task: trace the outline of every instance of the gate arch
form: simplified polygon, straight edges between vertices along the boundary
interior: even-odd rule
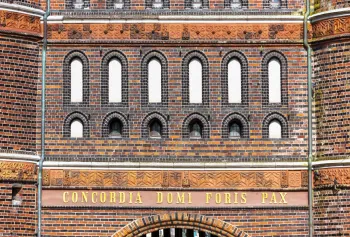
[[[143,235],[160,229],[167,228],[179,228],[194,229],[210,233],[218,236],[227,237],[252,237],[246,233],[235,226],[218,219],[207,217],[202,215],[196,214],[179,213],[175,212],[175,213],[150,216],[141,218],[134,221],[130,223],[115,233],[112,237],[138,237]]]

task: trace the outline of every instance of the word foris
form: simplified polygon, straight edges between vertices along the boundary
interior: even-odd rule
[[[245,204],[247,201],[247,194],[245,193],[230,193],[226,192],[228,193],[203,193],[202,201],[201,199],[200,202],[205,201],[204,203],[207,204],[222,204],[220,203],[228,204],[232,204],[232,203],[236,204],[240,203],[241,204]],[[174,203],[179,204],[192,204],[192,198],[193,200],[192,193],[190,192],[185,193],[183,192],[175,192],[177,193],[169,192],[165,193],[161,192],[157,192],[157,204],[161,204],[165,203],[170,204]]]

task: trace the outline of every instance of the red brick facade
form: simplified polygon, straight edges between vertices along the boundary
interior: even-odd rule
[[[83,9],[74,10],[73,0],[53,0],[50,6],[52,11],[47,24],[47,39],[45,111],[45,157],[42,178],[43,190],[84,190],[183,191],[302,192],[313,191],[313,236],[345,236],[350,234],[349,186],[350,180],[349,162],[350,106],[349,51],[350,19],[346,14],[328,11],[335,8],[348,13],[347,2],[314,2],[314,13],[326,13],[311,16],[308,37],[313,50],[312,55],[313,108],[314,122],[313,185],[308,183],[307,159],[308,155],[308,120],[307,53],[303,45],[303,1],[280,1],[280,8],[270,8],[270,1],[241,1],[241,9],[232,9],[229,0],[203,0],[201,9],[192,9],[191,0],[164,1],[164,9],[152,9],[152,0],[126,0],[124,10],[113,10],[113,1],[85,0]],[[0,13],[0,204],[0,236],[36,236],[38,232],[38,161],[41,151],[41,67],[44,33],[44,23],[39,20],[44,13],[46,2],[26,1],[4,1]],[[115,206],[42,206],[41,236],[98,236],[134,237],[168,228],[196,229],[217,236],[310,236],[308,205],[267,207],[258,202],[256,206],[236,207],[179,207],[175,208]],[[108,103],[108,61],[117,58],[122,64],[122,101],[117,103]],[[195,58],[202,63],[203,104],[189,104],[189,62]],[[155,57],[161,64],[162,101],[155,104],[148,103],[148,62]],[[234,58],[241,62],[242,103],[228,103],[228,62]],[[278,60],[281,66],[281,103],[269,103],[269,62],[272,58]],[[71,61],[78,58],[82,62],[82,102],[71,102]],[[70,138],[70,124],[75,119],[79,119],[84,126],[82,138]],[[269,123],[278,119],[282,128],[281,139],[269,139]],[[116,119],[123,125],[123,134],[119,137],[109,137],[110,122]],[[190,138],[191,121],[199,121],[203,130],[202,139]],[[150,124],[156,120],[162,125],[162,138],[156,139],[149,136]],[[242,134],[240,138],[229,137],[229,126],[233,120],[241,124]]]

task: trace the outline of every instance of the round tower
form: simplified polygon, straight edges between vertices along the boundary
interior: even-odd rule
[[[40,57],[39,45],[42,35],[42,31],[40,23],[40,18],[43,14],[38,0],[31,0],[11,1],[5,0],[0,3],[0,50],[1,54],[0,67],[0,162],[0,187],[1,191],[0,210],[2,218],[1,235],[12,236],[34,236],[36,229],[36,204],[37,162],[39,158],[37,154],[38,124],[37,117],[40,98],[38,94]]]

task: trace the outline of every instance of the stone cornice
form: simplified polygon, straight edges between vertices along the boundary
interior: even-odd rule
[[[345,8],[341,9],[336,9],[328,11],[318,13],[313,15],[309,17],[310,22],[313,23],[323,20],[334,18],[344,17],[346,16],[350,16],[350,8]]]
[[[26,6],[24,6],[16,4],[12,4],[8,3],[0,2],[0,10],[4,10],[14,12],[25,14],[42,17],[45,13],[46,12],[40,9],[33,8]]]

